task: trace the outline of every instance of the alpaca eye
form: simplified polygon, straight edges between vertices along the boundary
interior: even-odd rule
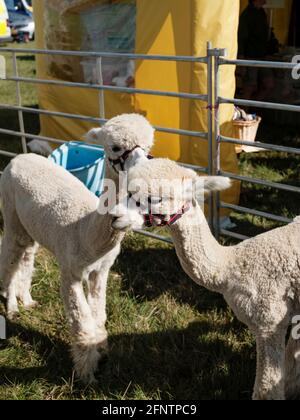
[[[137,207],[141,207],[141,204],[140,200],[134,200],[135,202],[135,204]],[[133,193],[129,192],[128,193],[128,197],[129,199],[133,199]]]
[[[118,146],[113,146],[112,149],[113,152],[116,153],[120,152],[121,150],[122,149]]]

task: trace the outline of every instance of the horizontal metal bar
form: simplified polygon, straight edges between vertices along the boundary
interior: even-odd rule
[[[275,103],[267,102],[255,101],[236,99],[231,99],[220,97],[218,101],[222,104],[232,104],[242,106],[254,107],[266,109],[279,110],[283,111],[300,112],[300,106],[284,104]]]
[[[250,209],[245,207],[234,205],[223,202],[220,202],[220,207],[224,209],[228,209],[241,213],[249,214],[253,215],[272,220],[277,221],[283,223],[290,223],[294,220],[284,217],[275,215],[270,213],[259,211],[254,209]]]
[[[156,130],[157,131],[165,133],[178,134],[185,136],[197,137],[200,138],[204,139],[208,139],[208,133],[191,131],[189,130],[173,129],[160,127],[158,126],[154,126],[154,127]]]
[[[100,118],[97,118],[81,115],[72,114],[54,111],[51,111],[40,109],[28,107],[24,107],[6,104],[0,104],[0,108],[3,109],[14,110],[19,111],[36,114],[46,115],[59,117],[66,118],[81,120],[86,121],[93,122],[97,124],[103,124],[108,120],[104,120]]]
[[[232,65],[239,66],[256,67],[265,68],[282,69],[291,70],[295,68],[297,64],[296,63],[288,62],[281,62],[250,60],[232,60],[224,58],[220,58],[219,63],[219,64],[224,65]]]
[[[189,164],[184,163],[180,162],[178,162],[176,163],[183,167],[190,169],[191,169],[198,172],[199,170],[199,172],[208,173],[208,169],[209,168],[200,166]]]
[[[22,133],[17,131],[9,130],[0,128],[0,134],[6,134],[8,135],[21,137],[23,136],[30,139],[35,139],[40,140],[45,142],[49,142],[57,144],[63,144],[67,141],[64,141],[54,138],[39,135],[35,134]],[[193,170],[202,172],[207,173],[207,168],[206,168],[199,166],[187,164],[179,162],[178,163],[178,164],[184,167],[186,167]]]
[[[35,134],[31,134],[23,133],[16,131],[4,129],[0,128],[0,134],[5,134],[13,136],[21,137],[25,137],[29,139],[37,139],[41,141],[54,143],[57,144],[63,144],[66,142],[55,138],[48,137]]]
[[[219,170],[219,175],[220,175],[231,178],[232,179],[251,183],[261,185],[263,186],[272,188],[291,192],[296,193],[300,193],[300,187],[296,187],[284,184],[277,183],[264,180],[260,179],[252,178],[239,175],[227,172],[221,170],[220,172]]]
[[[228,137],[220,136],[220,142],[224,143],[228,143],[240,145],[244,145],[254,147],[270,150],[280,152],[292,153],[296,154],[300,154],[300,149],[282,146],[271,144],[254,141],[256,142],[254,142],[242,140],[230,138]]]
[[[140,234],[144,236],[149,237],[153,239],[165,242],[171,244],[173,244],[173,240],[166,237],[154,234],[153,233],[142,230],[134,230],[135,233]]]
[[[18,154],[2,150],[0,150],[0,155],[6,156],[9,157],[16,157]]]
[[[36,79],[20,77],[8,77],[2,80],[6,81],[19,82],[25,83],[51,85],[65,87],[81,88],[98,90],[115,92],[119,93],[136,94],[141,94],[157,96],[169,97],[185,99],[200,100],[207,103],[207,95],[194,94],[188,93],[161,91],[144,89],[128,88],[124,87],[110,86],[95,84],[83,83],[79,83],[56,80],[40,79]]]
[[[250,237],[241,234],[229,231],[225,229],[221,229],[220,232],[221,235],[229,237],[243,241],[251,238],[248,238]]]
[[[136,60],[164,61],[183,62],[192,62],[207,63],[207,57],[181,56],[155,55],[138,54],[128,53],[116,53],[106,52],[84,51],[70,51],[54,50],[32,49],[24,49],[18,48],[14,49],[12,48],[0,47],[0,52],[18,53],[31,54],[48,55],[67,56],[75,56],[91,58],[120,58]]]
[[[80,115],[46,110],[39,109],[27,107],[22,107],[13,105],[5,104],[0,104],[0,108],[38,114],[67,118],[93,122],[101,125],[109,121],[106,119],[92,117]],[[165,133],[176,134],[207,139],[207,133],[197,132],[185,130],[166,128],[155,126],[156,131]]]

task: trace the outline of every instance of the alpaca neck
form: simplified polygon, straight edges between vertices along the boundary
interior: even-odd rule
[[[219,244],[213,236],[202,211],[197,202],[191,209],[187,214],[186,214],[170,228],[175,245],[176,251],[182,266],[186,273],[196,282],[204,287],[217,292],[224,293],[227,287],[226,272],[230,265],[232,250],[230,247],[224,247]]]
[[[105,194],[100,197],[102,201],[104,214],[99,213],[98,209],[88,215],[82,222],[81,227],[81,238],[87,238],[86,245],[86,251],[88,258],[92,259],[96,261],[115,247],[123,240],[125,233],[112,228],[113,216],[110,215],[108,209],[105,210],[105,204],[106,200]],[[120,200],[119,193],[119,174],[115,172],[111,165],[110,165],[106,159],[106,168],[105,175],[107,179],[112,180],[115,184],[116,190],[110,190],[115,200],[115,193]],[[100,202],[97,201],[98,208]]]

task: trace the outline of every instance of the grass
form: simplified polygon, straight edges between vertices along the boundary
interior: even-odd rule
[[[59,271],[56,262],[48,252],[42,249],[38,255],[33,285],[33,296],[40,302],[40,306],[32,312],[22,312],[18,320],[8,324],[8,340],[0,342],[0,399],[114,399],[118,400],[135,399],[250,399],[255,375],[255,346],[254,339],[246,328],[238,322],[221,297],[195,285],[182,271],[171,246],[132,234],[124,242],[122,252],[111,273],[108,289],[108,328],[110,339],[110,354],[108,359],[101,364],[98,375],[99,385],[94,388],[85,388],[74,379],[69,353],[69,338],[59,293]],[[242,155],[239,161],[241,173],[278,182],[299,185],[299,157],[273,152],[263,152],[256,154]],[[299,197],[295,194],[281,192],[245,183],[242,186],[241,205],[292,217],[299,213]],[[284,127],[265,124],[261,129],[260,137],[274,143],[299,146],[299,126]],[[277,223],[257,217],[233,213],[232,218],[237,225],[237,231],[251,235],[276,227]],[[0,134],[0,145],[3,150],[20,151],[20,139]],[[1,127],[18,128],[17,115],[13,112],[0,110]],[[34,58],[25,59],[21,55],[18,59],[21,75],[33,76],[35,72]],[[14,86],[0,81],[1,103],[11,103],[14,93]],[[37,93],[31,86],[23,91],[23,106],[37,106]],[[35,115],[26,115],[27,129],[34,133],[39,133],[39,122]],[[0,313],[4,314],[4,302],[0,302]],[[4,159],[0,162],[3,169],[8,160]],[[12,65],[8,62],[9,72]]]

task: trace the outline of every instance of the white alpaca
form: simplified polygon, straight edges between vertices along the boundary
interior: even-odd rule
[[[107,157],[106,166],[106,177],[113,180],[118,183],[119,171],[126,171],[139,162],[148,161],[147,156],[154,143],[154,129],[146,119],[142,115],[136,114],[123,114],[110,120],[101,128],[95,128],[89,131],[86,137],[87,141],[96,143],[103,146]]]
[[[70,322],[73,343],[72,352],[76,371],[80,378],[88,383],[94,381],[94,375],[101,352],[106,349],[107,343],[105,300],[107,273],[119,250],[126,228],[141,227],[142,218],[138,214],[125,209],[103,215],[98,214],[98,199],[78,180],[65,170],[46,159],[34,154],[16,156],[5,170],[0,181],[0,189],[4,222],[4,232],[0,260],[0,277],[2,281],[2,287],[7,298],[7,312],[9,317],[13,317],[18,311],[18,298],[27,309],[35,304],[30,295],[30,288],[34,259],[37,243],[41,244],[55,255],[61,269],[61,290],[66,312]],[[83,287],[83,279],[87,282],[89,291],[86,299]]]
[[[257,371],[253,398],[263,400],[280,400],[285,398],[285,388],[287,397],[300,395],[300,365],[299,360],[300,340],[296,341],[291,337],[286,351],[285,338],[293,317],[300,314],[300,222],[299,218],[290,224],[245,241],[235,246],[224,247],[219,244],[212,235],[202,211],[195,199],[195,193],[186,198],[182,194],[181,184],[189,180],[194,183],[197,194],[206,190],[223,189],[229,186],[229,180],[225,178],[200,178],[193,172],[180,167],[173,162],[163,159],[149,161],[142,166],[138,165],[130,171],[129,182],[129,189],[134,198],[144,202],[149,196],[156,205],[152,208],[151,223],[159,225],[163,221],[167,223],[174,211],[166,211],[167,205],[178,209],[191,207],[184,215],[169,226],[179,259],[184,270],[195,282],[213,291],[221,293],[240,321],[247,325],[256,337],[257,347]],[[177,180],[177,190],[171,195],[160,196],[161,178],[168,180]],[[144,181],[144,186],[136,194],[136,180]]]
[[[13,274],[5,273],[7,256],[10,252],[10,242],[14,243],[18,225],[22,225],[29,234],[24,224],[36,224],[33,214],[38,213],[42,216],[46,210],[47,203],[54,208],[55,218],[62,219],[54,222],[63,223],[68,229],[62,229],[58,226],[49,227],[60,251],[56,252],[54,245],[49,245],[44,235],[48,236],[47,229],[42,228],[42,221],[38,229],[37,236],[25,235],[25,247],[21,242],[22,257],[16,268],[11,285],[12,292],[8,294],[8,311],[11,317],[17,312],[17,296],[28,309],[36,304],[31,299],[30,290],[34,259],[37,248],[37,242],[42,244],[56,255],[59,261],[59,254],[64,266],[68,265],[67,269],[62,270],[62,277],[69,275],[68,270],[73,272],[76,279],[86,278],[89,290],[86,303],[79,281],[77,294],[79,305],[87,310],[87,303],[98,329],[97,344],[90,349],[89,341],[92,331],[87,335],[86,345],[78,345],[79,328],[89,328],[91,319],[83,320],[79,326],[72,320],[77,329],[73,351],[76,370],[80,378],[87,382],[94,382],[94,373],[97,367],[97,362],[101,355],[96,350],[97,346],[105,350],[107,346],[107,333],[105,328],[106,316],[106,288],[109,271],[119,253],[123,234],[118,234],[117,239],[112,240],[113,246],[110,245],[111,229],[103,229],[105,219],[109,225],[112,221],[110,216],[101,217],[94,212],[97,200],[81,183],[63,171],[65,179],[61,180],[49,176],[49,183],[43,169],[34,167],[25,174],[29,165],[25,159],[20,157],[12,162],[15,173],[14,182],[27,185],[31,204],[27,204],[27,195],[22,204],[21,196],[15,196],[16,203],[9,195],[10,188],[2,177],[3,211],[5,222],[5,237],[0,264],[0,279],[9,278],[3,283],[8,284]],[[145,118],[136,114],[125,114],[109,120],[102,128],[93,129],[88,133],[87,138],[103,145],[107,156],[106,176],[114,181],[118,191],[118,179],[119,171],[126,170],[138,162],[147,161],[147,155],[153,144],[154,130]],[[117,220],[113,223],[116,230],[134,226],[135,220],[131,220],[131,212],[118,208]],[[86,267],[76,272],[78,266],[67,263],[69,253],[80,264]],[[40,187],[40,194],[46,199],[46,205],[39,206],[39,193],[30,191]],[[95,258],[92,268],[79,255],[83,252],[88,254],[84,257],[88,262],[90,257]],[[18,203],[27,218],[12,210]],[[73,239],[74,233],[70,226],[76,226],[77,240]],[[92,211],[95,218],[84,217]],[[27,206],[35,208],[35,212],[31,213]],[[12,201],[6,205],[8,209],[5,214],[6,200]],[[44,221],[45,227],[49,222],[45,216]],[[63,291],[63,296],[67,296],[69,291]],[[35,157],[31,156],[31,161],[38,161]],[[3,292],[5,296],[8,292],[6,287]],[[79,194],[81,198],[75,206]],[[67,279],[63,284],[69,284]],[[98,224],[101,231],[97,230]],[[26,176],[27,181],[22,180]]]

